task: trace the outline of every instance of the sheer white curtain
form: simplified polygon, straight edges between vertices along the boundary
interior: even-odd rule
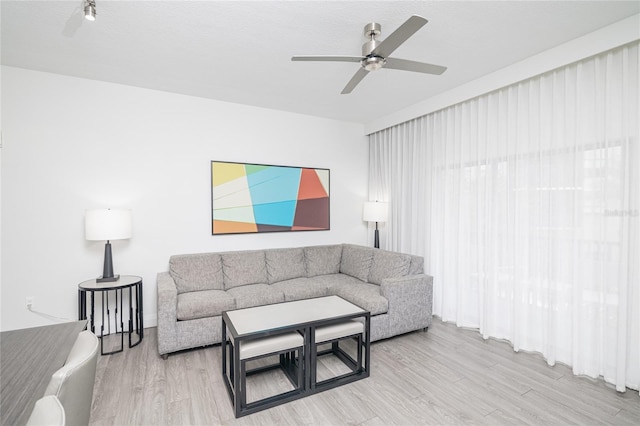
[[[483,336],[509,339],[517,350],[540,351],[551,365],[558,361],[572,366],[574,373],[603,378],[622,392],[627,387],[638,389],[640,382],[640,253],[639,44],[634,43],[371,135],[370,140],[370,199],[390,201],[390,216],[384,230],[383,248],[424,255],[426,272],[434,276],[434,314],[459,325],[479,328]]]

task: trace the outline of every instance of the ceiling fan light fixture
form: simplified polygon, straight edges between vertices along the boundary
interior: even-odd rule
[[[90,21],[95,21],[96,17],[96,9],[95,0],[85,0],[84,14],[85,18],[86,19]]]
[[[378,56],[371,56],[364,58],[361,62],[362,67],[368,71],[375,71],[383,67],[386,62],[385,58]]]

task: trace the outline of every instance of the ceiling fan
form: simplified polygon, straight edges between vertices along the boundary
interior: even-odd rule
[[[439,75],[443,73],[447,68],[442,66],[408,60],[388,57],[389,55],[429,21],[419,15],[413,15],[390,35],[382,41],[375,39],[381,32],[381,24],[373,22],[368,24],[364,27],[364,36],[370,40],[362,45],[362,56],[292,56],[292,61],[360,62],[361,67],[342,90],[341,94],[349,94],[362,80],[370,71],[375,71],[383,67],[390,69],[402,70],[416,72]]]

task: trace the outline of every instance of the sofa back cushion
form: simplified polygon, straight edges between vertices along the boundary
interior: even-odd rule
[[[411,259],[410,265],[409,268],[408,275],[414,275],[423,274],[424,272],[424,259],[422,256],[410,255]]]
[[[375,250],[373,256],[371,267],[369,272],[368,281],[371,283],[381,285],[383,279],[388,278],[395,278],[404,276],[408,274],[411,261],[411,257],[410,255],[380,250]]]
[[[188,292],[204,290],[220,290],[224,289],[221,257],[219,253],[202,253],[198,254],[175,255],[170,257],[169,266],[169,271],[176,285],[179,294]]]
[[[224,278],[224,290],[244,285],[262,283],[268,283],[265,256],[265,252],[261,250],[259,251],[243,251],[222,253],[222,267]]]
[[[302,248],[287,248],[283,249],[272,249],[265,252],[268,281],[269,284],[291,279],[305,277],[306,275],[304,252]]]
[[[342,245],[325,245],[323,246],[312,246],[304,247],[304,252],[307,276],[309,277],[339,273],[342,253]]]
[[[340,266],[340,273],[346,274],[359,279],[362,281],[367,282],[372,261],[374,249],[367,247],[353,245],[347,244],[343,244],[342,256]]]

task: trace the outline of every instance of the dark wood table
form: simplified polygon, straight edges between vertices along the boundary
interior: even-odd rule
[[[25,329],[9,331],[0,333],[0,425],[25,425],[32,411],[36,401],[42,397],[46,388],[50,381],[53,373],[63,366],[70,351],[80,332],[86,328],[87,320]]]

